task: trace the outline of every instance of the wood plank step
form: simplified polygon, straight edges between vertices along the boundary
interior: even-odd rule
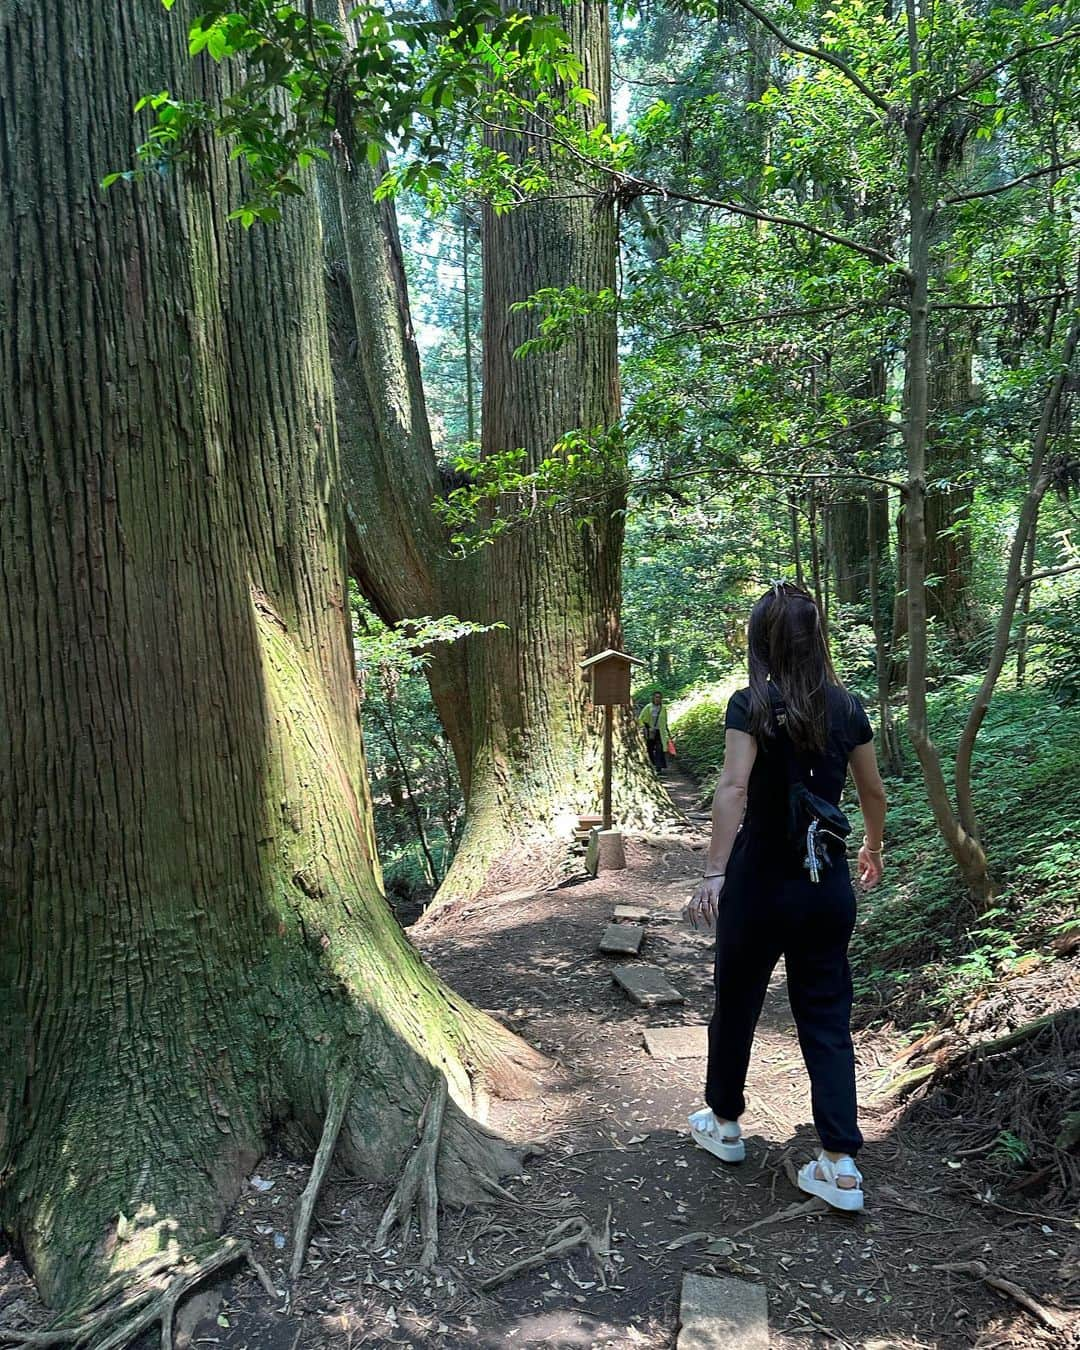
[[[599,949],[603,954],[636,956],[640,949],[644,934],[644,927],[618,923],[610,923],[606,927],[599,944]]]
[[[763,1284],[727,1277],[707,1277],[687,1272],[683,1278],[680,1306],[680,1328],[676,1350],[742,1350],[769,1350],[766,1289]]]
[[[613,970],[613,977],[631,1000],[642,1007],[649,1007],[684,1003],[684,997],[667,979],[659,968],[637,964],[619,966]]]

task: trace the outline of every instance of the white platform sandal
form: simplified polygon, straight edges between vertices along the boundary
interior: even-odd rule
[[[738,1122],[719,1122],[711,1109],[707,1107],[688,1116],[691,1136],[696,1145],[709,1152],[724,1162],[734,1164],[744,1162],[746,1150]]]
[[[817,1159],[807,1162],[798,1173],[798,1185],[801,1190],[824,1200],[832,1207],[849,1212],[861,1211],[865,1205],[862,1187],[862,1176],[852,1158],[846,1156],[834,1162],[822,1150]],[[837,1183],[840,1177],[854,1179],[854,1186],[842,1187]]]

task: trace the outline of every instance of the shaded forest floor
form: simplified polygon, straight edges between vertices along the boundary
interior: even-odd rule
[[[399,1250],[374,1254],[372,1238],[390,1188],[331,1177],[321,1197],[310,1261],[291,1307],[275,1306],[252,1278],[239,1277],[187,1312],[184,1343],[230,1350],[351,1350],[362,1345],[668,1349],[675,1343],[681,1278],[686,1270],[739,1276],[767,1287],[771,1344],[779,1350],[832,1346],[897,1350],[1080,1345],[1080,1221],[1048,1190],[1043,1198],[1003,1188],[991,1146],[998,1129],[990,1118],[893,1103],[863,1109],[867,1211],[859,1217],[816,1211],[789,1178],[814,1146],[806,1082],[779,970],[763,1014],[750,1074],[746,1163],[730,1169],[688,1143],[684,1117],[700,1104],[704,1061],[651,1059],[642,1041],[645,1028],[705,1022],[711,1007],[711,936],[690,929],[680,915],[701,864],[705,824],[693,822],[670,834],[629,840],[627,870],[545,891],[489,897],[450,911],[419,939],[426,956],[449,982],[553,1058],[553,1068],[533,1100],[492,1104],[490,1126],[511,1138],[537,1140],[543,1149],[524,1176],[506,1183],[515,1201],[441,1219],[441,1266],[425,1275]],[[230,1218],[229,1231],[249,1238],[274,1283],[284,1290],[295,1201],[307,1177],[307,1165],[272,1155]],[[641,1010],[612,983],[611,960],[595,950],[615,903],[641,904],[651,915],[640,960],[660,967],[686,997],[683,1006]],[[485,1294],[481,1280],[541,1248],[552,1229],[577,1215],[610,1240],[606,1261],[580,1247]],[[878,1028],[855,1033],[863,1098],[906,1044],[895,1032]],[[0,1258],[0,1328],[33,1314],[33,1298],[11,1258]],[[1043,1307],[1058,1329],[969,1273],[934,1269],[971,1261],[1012,1282]],[[1076,961],[1058,961],[1042,975],[1041,1008],[1075,1002]],[[673,796],[690,806],[691,782],[672,775]]]

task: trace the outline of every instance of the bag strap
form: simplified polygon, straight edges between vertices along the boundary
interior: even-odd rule
[[[770,702],[778,731],[783,730],[783,749],[789,789],[797,782],[803,783],[803,776],[798,761],[798,754],[786,722],[786,706],[771,682],[768,687]],[[779,710],[783,712],[785,718],[782,728],[777,714]]]

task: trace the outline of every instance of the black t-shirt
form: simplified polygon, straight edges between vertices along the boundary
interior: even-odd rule
[[[835,805],[839,804],[846,777],[849,756],[856,746],[871,741],[873,734],[865,710],[857,697],[833,684],[827,687],[827,744],[824,753],[796,752],[795,769],[813,793]],[[755,837],[776,840],[784,828],[788,807],[788,778],[787,731],[781,724],[774,737],[760,737],[747,792],[747,806],[741,833]],[[732,696],[727,706],[725,727],[751,734],[749,720],[750,700],[749,689],[741,689]],[[777,687],[770,685],[773,696],[782,706],[782,695]]]

